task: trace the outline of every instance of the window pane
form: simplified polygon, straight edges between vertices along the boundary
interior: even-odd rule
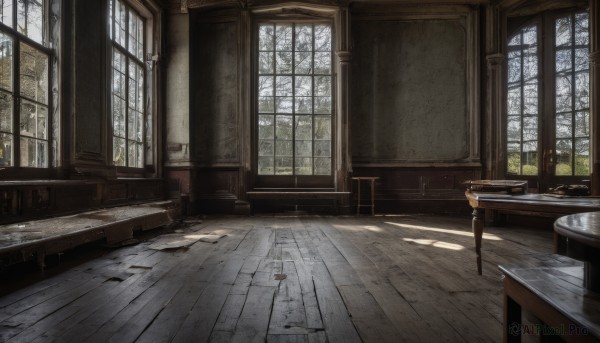
[[[5,25],[9,27],[13,27],[13,0],[0,0],[0,22],[4,23]]]
[[[318,76],[314,78],[315,80],[315,96],[330,96],[331,94],[331,77],[329,76]]]
[[[142,113],[134,111],[130,111],[128,118],[129,118],[128,123],[128,139],[138,142],[142,142],[143,134],[143,118]]]
[[[25,35],[35,41],[41,44],[45,44],[44,36],[45,32],[44,7],[45,0],[19,0],[17,3],[17,23],[18,21],[17,29],[20,33]]]
[[[586,12],[582,13],[575,14],[575,45],[589,45],[589,14]]]
[[[331,175],[331,159],[329,158],[314,158],[314,174],[317,175]]]
[[[291,52],[276,52],[276,72],[279,74],[291,74],[292,72],[292,59],[293,53]]]
[[[13,98],[11,94],[6,92],[0,91],[0,131],[9,133],[13,131]]]
[[[296,52],[295,57],[295,73],[298,74],[311,74],[312,72],[312,52]]]
[[[531,141],[529,142],[524,142],[523,147],[523,152],[521,161],[522,165],[522,175],[538,175],[537,160],[537,141]]]
[[[507,173],[512,174],[516,174],[521,175],[521,145],[518,143],[509,143],[507,146]]]
[[[48,146],[47,141],[21,137],[20,142],[21,146],[20,147],[20,163],[21,167],[27,167],[44,168],[48,166],[47,161],[47,154]]]
[[[274,139],[275,135],[274,134],[274,117],[271,115],[259,115],[259,139],[270,139],[270,140]]]
[[[122,2],[118,0],[115,10],[115,19],[114,23],[115,27],[115,36],[114,41],[123,47],[126,47],[125,43],[126,41],[127,16],[127,10],[125,6]]]
[[[525,116],[527,117],[523,117],[523,140],[526,141],[537,141],[538,135],[538,117],[536,116]]]
[[[13,143],[13,135],[10,134],[0,133],[0,166],[13,166],[13,151],[12,147]]]
[[[259,74],[273,74],[274,72],[274,53],[272,52],[260,52],[259,55],[259,64],[258,68]]]
[[[293,167],[293,158],[291,157],[276,157],[275,160],[275,174],[278,175],[292,175]]]
[[[331,155],[331,141],[325,140],[321,140],[323,141],[315,141],[315,148],[314,156],[323,157],[330,157]]]
[[[308,76],[296,76],[295,79],[295,95],[298,96],[311,96],[313,92],[312,87],[312,77]]]
[[[295,51],[312,51],[312,25],[296,25],[295,30]]]
[[[571,51],[570,49],[566,50],[557,50],[556,53],[556,72],[562,72],[571,70],[572,66],[572,62]]]
[[[508,90],[507,99],[508,104],[507,105],[507,110],[509,115],[519,115],[522,113],[521,102],[521,87],[516,87],[518,88],[513,88]]]
[[[587,48],[582,48],[584,49],[575,49],[575,70],[577,71],[588,70],[589,68],[589,52]]]
[[[26,44],[22,43],[20,45],[20,94],[24,97],[47,105],[48,97],[48,56],[33,48]]]
[[[273,113],[274,111],[274,97],[261,97],[263,96],[259,97],[259,112],[264,113]]]
[[[276,134],[275,136],[277,140],[293,140],[293,130],[292,125],[293,121],[291,116],[278,115],[276,118]]]
[[[315,51],[327,51],[327,52],[331,51],[331,27],[328,25],[315,25],[314,29],[315,33]]]
[[[329,52],[315,52],[314,55],[314,66],[315,74],[330,74],[331,72],[331,53]]]
[[[331,97],[315,97],[315,108],[314,112],[317,114],[330,114],[331,112]]]
[[[125,139],[116,137],[113,137],[113,161],[115,166],[125,166],[125,165],[126,159],[125,161],[126,156]]]
[[[295,113],[298,114],[311,114],[313,109],[312,104],[313,98],[311,97],[295,97]]]
[[[274,158],[272,157],[259,157],[258,160],[258,173],[261,175],[273,175],[274,173]]]
[[[588,109],[589,107],[589,72],[583,72],[575,75],[575,110]]]
[[[276,97],[276,112],[279,113],[292,113],[293,98],[291,97]]]
[[[331,136],[331,118],[328,116],[315,116],[315,121],[314,140],[329,140]]]
[[[295,158],[295,174],[298,175],[312,175],[313,173],[312,158],[308,157],[299,157]]]
[[[113,96],[112,111],[113,109],[113,135],[123,138],[125,137],[125,129],[126,106],[125,100],[115,96]]]
[[[22,100],[20,110],[20,134],[23,136],[34,137],[42,139],[47,139],[47,122],[48,112],[47,107],[30,102],[31,101]]]
[[[574,175],[579,176],[586,176],[590,174],[590,170],[589,166],[590,160],[590,153],[589,155],[590,148],[589,139],[576,139],[575,142],[575,162],[574,160],[575,168]]]
[[[570,16],[565,18],[561,18],[556,20],[556,47],[571,45],[571,20]]]
[[[128,157],[128,166],[136,168],[142,168],[143,166],[143,145],[129,140],[128,145],[129,150]]]
[[[274,86],[274,78],[271,76],[260,76],[259,79],[258,92],[260,96],[273,96]]]
[[[276,51],[292,51],[292,24],[277,24],[275,34],[275,43]]]
[[[307,141],[297,140],[295,144],[295,156],[300,157],[310,157],[313,155],[312,148],[312,141]]]
[[[557,163],[555,169],[555,174],[559,176],[568,176],[572,175],[571,160],[572,162],[572,141],[569,139],[562,139],[556,141],[556,149]]]
[[[274,51],[274,25],[270,24],[264,24],[259,26],[259,51]]]
[[[556,137],[559,138],[570,138],[572,134],[573,125],[572,127],[572,125],[571,114],[569,113],[565,114],[557,114],[556,117]]]
[[[295,139],[298,140],[312,140],[312,116],[304,115],[296,116]]]
[[[581,111],[576,113],[575,118],[575,136],[578,137],[589,137],[590,132],[589,121],[589,112],[587,111]]]
[[[293,95],[292,82],[293,78],[290,76],[277,76],[276,79],[276,95],[279,96],[291,96]]]
[[[572,99],[571,97],[572,93],[571,86],[572,82],[570,76],[560,76],[556,78],[556,112],[564,112],[571,111],[572,107]]]
[[[0,31],[0,88],[5,90],[12,91],[13,87],[12,85],[13,81],[13,41],[10,36],[4,34]]]
[[[521,117],[519,116],[508,116],[507,125],[507,138],[508,142],[514,143],[517,142],[521,142]]]
[[[275,154],[274,141],[272,140],[259,140],[259,156],[274,156]]]
[[[508,82],[510,83],[517,82],[521,80],[521,60],[520,51],[512,51],[509,52],[508,65]]]

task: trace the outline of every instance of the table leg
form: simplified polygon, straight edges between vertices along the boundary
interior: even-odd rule
[[[361,199],[361,183],[360,179],[358,180],[357,181],[358,192],[357,199],[357,216],[360,215]]]
[[[482,237],[484,225],[484,217],[485,211],[482,209],[474,208],[473,212],[472,229],[474,234],[475,242],[475,249],[477,256],[477,266],[478,274],[482,276],[482,268],[481,249]]]
[[[374,217],[375,199],[375,180],[373,179],[371,179],[371,204],[372,214]]]

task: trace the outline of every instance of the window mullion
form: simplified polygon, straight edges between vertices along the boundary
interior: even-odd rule
[[[524,41],[525,39],[523,31],[520,35],[521,42],[520,47],[520,102],[520,141],[519,157],[520,165],[520,174],[523,175],[523,157],[524,149],[523,149],[525,142],[524,132],[525,100],[525,94],[524,67],[525,60],[524,57],[525,52],[524,45]]]
[[[292,56],[291,60],[292,66],[292,125],[292,175],[296,176],[296,149],[295,151],[296,143],[296,105],[295,107],[296,99],[296,78],[295,65],[296,43],[296,25],[294,22],[292,25]]]
[[[12,134],[13,142],[13,167],[21,167],[21,161],[20,154],[21,150],[20,125],[21,112],[20,83],[20,39],[15,37],[13,44],[13,130]]]
[[[575,130],[576,124],[575,118],[576,108],[576,89],[575,91],[576,83],[576,77],[575,66],[576,60],[575,56],[576,52],[575,45],[575,32],[576,28],[575,21],[576,19],[574,14],[571,14],[571,121],[572,125],[571,130],[571,137],[572,141],[571,150],[571,176],[575,175],[576,146],[576,139],[575,135],[576,129]]]

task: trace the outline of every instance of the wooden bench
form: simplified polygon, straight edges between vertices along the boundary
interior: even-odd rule
[[[171,201],[163,201],[143,204],[109,208],[79,213],[74,215],[22,222],[4,225],[0,225],[0,267],[35,259],[42,270],[45,265],[45,256],[59,253],[90,242],[105,239],[108,245],[120,245],[133,239],[134,230],[144,231],[172,223],[173,217],[177,215],[177,205]]]
[[[334,201],[334,206],[337,212],[339,212],[339,207],[340,203],[347,202],[351,192],[323,191],[302,191],[280,190],[262,190],[260,191],[249,191],[247,194],[249,200],[330,200]]]
[[[566,342],[600,342],[600,293],[591,292],[583,286],[583,262],[565,256],[553,254],[535,255],[530,259],[516,264],[498,266],[504,275],[504,342],[520,342],[523,336],[558,336]],[[540,320],[542,324],[523,324],[522,319],[522,310],[526,310]]]

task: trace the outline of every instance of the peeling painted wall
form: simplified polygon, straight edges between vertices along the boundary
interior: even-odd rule
[[[466,104],[466,33],[464,20],[419,20],[415,21],[357,21],[352,24],[353,55],[351,89],[351,137],[353,160],[366,162],[383,161],[451,161],[468,157],[468,128]]]
[[[195,33],[193,40],[194,52],[191,61],[192,80],[191,89],[193,105],[190,115],[193,119],[192,135],[194,139],[196,148],[195,157],[203,164],[226,163],[234,163],[239,162],[238,117],[237,105],[238,101],[238,22],[209,22],[207,23],[195,23],[193,29]]]

